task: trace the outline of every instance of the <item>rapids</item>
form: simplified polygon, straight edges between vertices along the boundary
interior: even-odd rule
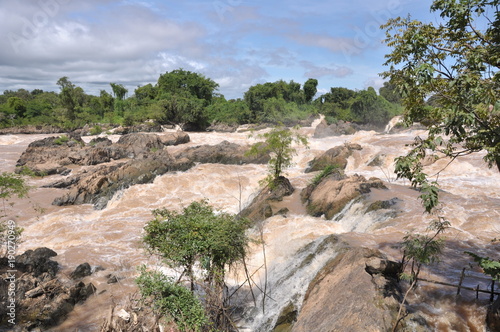
[[[262,224],[267,270],[267,288],[271,298],[267,300],[264,312],[261,307],[253,308],[248,298],[237,299],[247,307],[239,323],[241,331],[269,331],[280,312],[291,300],[299,308],[309,283],[325,262],[336,254],[327,242],[328,236],[340,233],[348,243],[380,249],[395,261],[401,258],[396,246],[407,232],[425,232],[430,217],[424,214],[416,192],[408,187],[408,182],[395,178],[393,160],[407,150],[406,144],[426,132],[414,130],[393,134],[362,131],[352,135],[317,139],[312,137],[314,127],[300,129],[309,138],[309,148],[299,147],[294,166],[286,172],[297,191],[287,201],[291,207],[289,216],[273,216]],[[153,183],[133,186],[116,194],[104,210],[95,210],[89,205],[57,207],[50,204],[54,198],[63,194],[65,190],[38,188],[62,177],[58,175],[28,180],[34,186],[29,199],[15,200],[9,216],[25,229],[18,253],[44,246],[54,250],[59,254],[55,259],[62,265],[62,275],[68,275],[80,263],[87,262],[93,267],[100,266],[106,269],[85,278],[97,287],[97,292],[106,291],[77,306],[64,323],[52,331],[97,331],[112,304],[121,305],[136,289],[133,282],[138,267],[144,264],[159,265],[158,259],[148,256],[141,246],[143,227],[151,217],[151,210],[164,207],[177,210],[195,200],[206,199],[218,210],[235,213],[251,201],[259,189],[258,181],[266,176],[266,165],[232,165],[200,164],[185,172],[168,173],[155,179]],[[463,267],[468,267],[464,286],[487,288],[490,283],[463,252],[467,250],[498,259],[499,244],[490,242],[500,234],[500,174],[483,162],[481,153],[457,160],[440,173],[442,213],[453,225],[445,232],[446,250],[441,262],[424,272],[426,278],[454,283],[458,282]],[[383,179],[390,190],[373,190],[367,202],[399,198],[396,214],[382,210],[366,213],[366,202],[352,202],[332,220],[305,216],[298,194],[316,174],[304,174],[307,163],[326,150],[346,142],[357,143],[364,147],[350,157],[346,170],[347,175],[357,174]],[[484,331],[484,309],[488,296],[484,294],[475,302],[475,292],[462,291],[462,299],[456,302],[454,295],[457,289],[423,283],[418,292],[409,301],[428,318],[436,331]],[[0,135],[0,171],[13,171],[18,158],[30,142],[53,135]],[[191,142],[187,145],[216,144],[224,140],[244,145],[255,142],[244,130],[233,133],[190,133]],[[252,247],[248,263],[250,271],[257,271],[254,278],[262,287],[266,277],[262,267],[264,253],[259,245]],[[448,164],[446,160],[440,160],[427,168],[428,174],[437,173]],[[230,282],[235,286],[245,282],[240,271],[233,271]],[[115,285],[107,285],[105,276],[110,273],[125,278]],[[367,166],[378,154],[383,161],[380,167]],[[306,264],[299,264],[312,253],[315,257]],[[181,149],[186,145],[166,148],[170,151]],[[110,136],[114,142],[119,137]]]

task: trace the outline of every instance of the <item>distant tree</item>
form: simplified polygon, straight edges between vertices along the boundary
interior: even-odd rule
[[[66,116],[69,121],[74,121],[75,117],[76,100],[74,94],[75,86],[66,76],[61,78],[57,82],[60,88],[60,92],[59,97],[60,97],[62,106],[66,109]]]
[[[311,102],[317,92],[317,88],[318,82],[316,79],[308,79],[304,84],[303,90],[304,90],[305,97],[305,101],[307,102]]]
[[[351,106],[352,113],[355,115],[358,121],[364,124],[373,124],[379,126],[385,125],[391,117],[391,106],[389,102],[382,97],[378,96],[372,86],[367,89],[359,92]]]
[[[384,82],[383,86],[379,88],[379,92],[380,96],[384,97],[388,102],[400,104],[401,102],[401,96],[397,90],[397,87],[389,82],[385,81],[387,82]]]
[[[121,100],[119,101],[124,100],[128,92],[128,91],[122,84],[110,83],[113,93],[116,99]]]
[[[134,92],[136,97],[139,102],[147,102],[155,99],[158,93],[157,89],[151,84],[147,84],[147,85],[137,87]]]
[[[13,109],[15,114],[20,117],[24,117],[27,109],[26,102],[22,99],[18,97],[10,97],[7,102],[8,106],[12,109]]]
[[[178,95],[194,97],[198,99],[203,100],[205,105],[208,105],[211,101],[214,94],[218,87],[218,84],[212,80],[200,74],[188,71],[182,69],[178,69],[161,75],[158,80],[157,87],[159,93],[158,97],[162,98],[162,95]]]

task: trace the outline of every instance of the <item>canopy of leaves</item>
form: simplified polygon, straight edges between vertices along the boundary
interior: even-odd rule
[[[426,123],[430,129],[428,138],[414,142],[416,151],[409,152],[415,158],[414,167],[418,167],[419,160],[424,156],[422,147],[433,150],[438,150],[453,158],[468,153],[486,150],[485,160],[491,165],[496,165],[500,169],[500,106],[499,102],[500,90],[500,17],[498,9],[499,0],[435,0],[430,8],[441,16],[440,23],[425,23],[407,18],[390,19],[384,27],[387,31],[386,43],[393,51],[386,56],[389,69],[382,75],[390,80],[391,84],[397,86],[406,110],[405,118],[407,123],[418,121]],[[433,99],[432,104],[426,102],[429,97]]]

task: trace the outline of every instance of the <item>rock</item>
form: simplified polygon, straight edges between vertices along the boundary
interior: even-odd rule
[[[388,157],[384,154],[378,154],[366,165],[373,167],[379,167],[384,165],[385,163],[385,158]]]
[[[497,296],[496,300],[494,301],[492,305],[488,307],[486,319],[486,323],[490,331],[500,331],[500,296]]]
[[[382,209],[389,209],[395,205],[401,200],[395,197],[389,200],[382,201],[378,201],[374,202],[371,204],[370,205],[366,211],[366,213]]]
[[[53,126],[41,125],[33,126],[35,125],[30,125],[26,126],[20,126],[5,128],[0,129],[0,135],[21,134],[46,134],[63,133],[67,131],[65,129]]]
[[[177,132],[173,133],[166,133],[160,136],[160,139],[162,143],[166,146],[176,145],[188,143],[190,142],[190,138],[188,134],[184,132]]]
[[[307,210],[310,215],[318,217],[324,215],[328,219],[332,219],[334,215],[340,212],[348,203],[354,199],[370,192],[372,188],[387,189],[381,180],[377,178],[372,178],[368,180],[362,176],[356,175],[344,179],[338,180],[333,176],[329,176],[325,178],[316,186],[312,188],[305,188],[303,193],[301,193],[302,200],[306,203]]]
[[[402,295],[397,283],[395,276],[389,273],[381,274],[375,272],[371,274],[366,271],[367,262],[374,262],[376,258],[381,262],[388,262],[385,256],[380,251],[363,248],[346,248],[333,259],[320,271],[309,285],[303,303],[292,330],[298,332],[321,331],[387,331],[392,329]],[[385,265],[390,266],[397,263],[392,262]],[[374,278],[378,278],[378,282],[374,282]]]
[[[88,172],[75,175],[71,178],[63,182],[59,181],[47,186],[48,187],[69,185],[69,192],[62,196],[55,199],[52,204],[61,206],[65,205],[82,204],[93,204],[96,209],[102,209],[106,207],[107,203],[118,190],[125,189],[136,184],[151,183],[155,177],[170,171],[184,171],[192,167],[193,163],[188,160],[175,160],[165,151],[159,151],[145,159],[137,159],[109,166],[103,166]]]
[[[341,169],[345,169],[347,165],[347,159],[352,155],[353,151],[360,150],[363,148],[358,144],[354,144],[348,143],[343,145],[332,148],[328,150],[323,154],[319,157],[315,158],[309,163],[309,167],[305,171],[306,173],[323,170],[325,168],[329,165],[335,166]]]
[[[50,258],[55,256],[58,254],[52,250],[48,248],[43,247],[35,250],[28,250],[21,255],[16,256],[16,269],[25,272],[30,273],[37,277],[43,274],[43,273],[47,273],[52,276],[55,276],[59,268],[59,266],[57,262],[51,260]]]
[[[121,137],[116,144],[118,149],[122,150],[121,154],[125,157],[132,158],[143,158],[149,154],[163,148],[163,144],[159,136],[155,134],[139,133],[134,133],[130,134],[127,134]]]
[[[268,185],[259,192],[259,193],[248,206],[241,211],[239,215],[244,218],[247,218],[255,222],[261,221],[274,215],[272,204],[273,202],[277,202],[283,200],[283,197],[291,195],[295,190],[288,179],[284,177],[280,177],[271,190]],[[277,213],[284,212],[281,208]]]
[[[243,164],[252,163],[261,164],[269,162],[269,155],[257,156],[247,156],[246,153],[249,148],[225,141],[224,141],[216,145],[203,145],[194,147],[190,147],[175,153],[173,158],[186,158],[197,163],[210,163],[233,164]]]
[[[231,133],[236,131],[240,125],[236,124],[218,123],[214,123],[207,128],[207,131],[223,132],[227,132]]]
[[[126,321],[127,322],[129,321],[131,317],[130,313],[129,313],[123,309],[122,309],[117,312],[116,313],[115,315],[120,318]]]
[[[97,138],[93,138],[89,143],[90,146],[98,147],[102,147],[101,148],[110,146],[113,144],[111,140],[109,138],[105,137],[95,137]]]
[[[83,263],[79,265],[78,265],[76,269],[70,274],[70,277],[75,280],[85,278],[83,277],[90,276],[92,273],[92,269],[89,263]]]
[[[86,285],[81,282],[75,285],[69,285],[60,281],[56,276],[58,263],[49,259],[57,255],[53,250],[46,248],[39,248],[35,250],[29,250],[15,258],[16,264],[16,272],[7,272],[11,269],[6,258],[0,259],[0,295],[0,313],[1,317],[7,317],[7,304],[9,300],[8,288],[12,278],[15,277],[16,289],[15,295],[16,305],[16,327],[21,329],[15,331],[47,331],[50,327],[58,324],[65,319],[69,312],[73,310],[75,304],[85,301],[97,289],[91,284]]]
[[[330,125],[329,126],[325,120],[322,120],[316,127],[313,137],[316,138],[321,138],[333,136],[347,135],[351,135],[358,131],[358,127],[354,124],[345,122],[341,120],[336,123]]]

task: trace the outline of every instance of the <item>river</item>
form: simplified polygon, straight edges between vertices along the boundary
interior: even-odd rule
[[[160,264],[159,260],[146,254],[141,245],[144,224],[151,219],[151,210],[161,208],[179,209],[195,200],[206,199],[218,210],[234,213],[251,201],[259,189],[259,180],[265,177],[267,169],[265,165],[234,165],[200,164],[185,172],[168,173],[155,179],[153,183],[133,186],[116,194],[104,210],[95,210],[89,205],[63,207],[51,206],[52,200],[65,192],[61,189],[46,189],[38,187],[63,177],[58,175],[28,180],[34,188],[29,199],[13,200],[14,205],[10,212],[18,225],[24,228],[23,241],[17,253],[43,246],[54,249],[59,255],[55,258],[62,266],[61,272],[64,279],[82,262],[106,268],[83,280],[93,283],[102,294],[91,297],[86,303],[77,306],[64,323],[52,331],[97,331],[111,304],[122,305],[129,294],[136,291],[133,280],[140,265],[147,264],[151,266]],[[410,143],[416,135],[425,135],[423,130],[409,130],[395,134],[382,134],[371,131],[360,131],[353,135],[313,139],[314,127],[300,129],[301,133],[308,136],[309,148],[299,147],[293,166],[286,173],[298,192],[310,182],[316,173],[304,174],[308,162],[328,149],[348,142],[360,144],[363,149],[354,153],[348,160],[346,175],[360,174],[366,177],[377,177],[384,180],[389,190],[373,190],[367,201],[399,198],[398,210],[395,215],[383,210],[365,214],[360,201],[350,204],[333,220],[305,216],[297,194],[288,198],[291,212],[286,217],[274,216],[265,221],[262,228],[268,269],[268,283],[274,302],[270,303],[265,314],[249,310],[244,321],[239,322],[242,331],[266,330],[266,322],[271,322],[289,297],[291,288],[299,306],[309,282],[331,256],[328,252],[315,256],[315,262],[306,269],[295,271],[286,285],[279,284],[280,275],[292,267],[300,248],[312,243],[318,243],[328,235],[340,234],[353,245],[361,245],[382,250],[390,258],[397,260],[401,255],[396,246],[407,232],[425,232],[430,217],[425,214],[418,200],[418,193],[408,187],[408,181],[395,178],[393,160],[408,149],[405,144]],[[462,268],[468,267],[464,286],[488,288],[489,281],[462,251],[467,250],[498,259],[499,244],[490,241],[500,235],[500,174],[494,169],[489,169],[482,159],[483,155],[479,153],[458,159],[440,173],[442,213],[451,223],[451,227],[445,232],[446,248],[440,263],[424,271],[424,276],[430,279],[454,283],[458,282]],[[474,292],[463,291],[461,300],[457,302],[454,297],[455,289],[430,284],[421,286],[419,290],[409,301],[426,315],[436,331],[484,331],[484,317],[488,295],[483,295],[476,302]],[[18,158],[30,142],[53,135],[0,135],[0,171],[13,171]],[[244,145],[256,141],[246,132],[230,133],[189,133],[192,141],[187,145],[216,144],[225,140]],[[263,264],[263,251],[256,245],[249,256],[249,268],[256,270]],[[438,173],[449,161],[440,160],[428,167],[428,174]],[[108,285],[106,276],[109,272],[123,278],[117,285]],[[236,272],[231,275],[230,283],[239,284],[245,280]],[[368,165],[377,154],[383,159],[382,165],[374,167]],[[264,280],[263,271],[255,273],[256,280]],[[173,151],[184,147],[177,146],[166,148]],[[109,136],[115,142],[118,136]]]

